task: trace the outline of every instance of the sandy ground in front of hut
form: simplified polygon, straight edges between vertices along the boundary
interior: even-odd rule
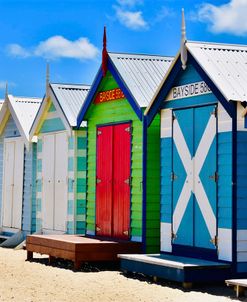
[[[177,301],[188,302],[217,302],[230,301],[236,297],[233,290],[223,285],[214,285],[210,284],[198,286],[189,292],[182,289],[181,285],[164,281],[156,284],[149,279],[141,276],[125,276],[114,267],[85,266],[78,272],[73,272],[71,268],[71,264],[67,262],[58,262],[52,266],[48,265],[47,257],[42,257],[36,254],[33,256],[37,258],[34,262],[26,262],[26,252],[22,250],[15,251],[15,250],[0,248],[0,301],[40,302],[57,301],[61,302],[66,301],[72,302],[74,301],[79,302],[83,301],[104,302],[112,301],[135,302],[145,301],[150,302],[154,301],[171,302]]]

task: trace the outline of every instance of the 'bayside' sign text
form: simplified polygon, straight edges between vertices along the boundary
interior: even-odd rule
[[[95,104],[111,101],[125,98],[124,94],[120,88],[116,88],[111,90],[99,92],[98,93],[95,98],[94,103],[97,103]]]
[[[207,84],[203,81],[199,82],[197,82],[184,85],[180,86],[177,86],[172,88],[167,96],[166,100],[175,100],[183,98],[191,97],[200,95],[205,94],[211,93],[211,91]]]

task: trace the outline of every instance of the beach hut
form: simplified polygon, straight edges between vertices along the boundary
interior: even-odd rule
[[[11,245],[15,245],[24,238],[26,234],[32,233],[35,229],[34,217],[35,207],[35,178],[36,156],[36,143],[30,141],[29,131],[42,99],[25,97],[16,97],[7,93],[0,111],[0,237],[1,241],[6,240],[1,244],[5,246]]]
[[[86,221],[86,235],[105,237],[117,240],[140,242],[143,246],[143,250],[154,251],[159,250],[159,171],[160,167],[159,156],[159,127],[160,120],[157,115],[148,131],[142,115],[148,105],[172,61],[171,57],[134,54],[108,53],[106,47],[106,35],[104,30],[102,63],[78,117],[78,128],[85,119],[88,126],[87,190]],[[146,156],[147,149],[149,161],[147,166],[143,165],[143,160]]]
[[[58,84],[49,83],[49,75],[47,81],[46,95],[42,103],[31,129],[31,136],[37,136],[37,174],[36,181],[37,185],[36,190],[36,229],[44,234],[61,233],[66,233],[71,234],[78,233],[82,234],[85,233],[85,214],[86,192],[86,162],[87,134],[86,125],[84,122],[80,128],[75,130],[77,121],[76,118],[83,103],[90,87],[86,85]]]
[[[181,48],[146,112],[147,124],[151,123],[156,114],[161,114],[160,140],[161,146],[161,257],[175,262],[169,267],[168,261],[159,259],[152,262],[152,269],[147,270],[148,257],[138,265],[137,270],[142,271],[146,269],[148,273],[154,275],[156,270],[163,277],[179,279],[187,268],[180,263],[184,261],[177,256],[200,258],[200,262],[202,266],[210,266],[206,260],[212,260],[223,265],[228,263],[232,275],[247,276],[247,213],[246,209],[247,201],[246,188],[247,166],[245,160],[247,152],[246,109],[247,101],[247,87],[246,83],[247,75],[247,46],[213,43],[185,41],[184,25],[183,30]],[[225,279],[230,271],[218,270],[218,272],[195,273],[194,280],[211,280],[219,278]],[[174,273],[175,269],[181,270],[181,275],[169,275],[168,269]],[[132,261],[122,258],[129,262],[122,266],[126,268]],[[195,260],[195,269],[201,266]],[[191,267],[193,261],[189,259]]]

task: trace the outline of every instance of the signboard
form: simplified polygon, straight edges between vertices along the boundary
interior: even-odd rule
[[[201,95],[211,93],[211,91],[207,84],[203,81],[199,81],[201,82],[190,83],[185,85],[177,86],[172,88],[167,96],[166,100],[168,100],[168,101],[180,99],[190,97]]]
[[[97,104],[105,102],[117,100],[125,98],[125,96],[121,89],[120,88],[116,88],[111,90],[98,92],[95,98],[94,103]]]

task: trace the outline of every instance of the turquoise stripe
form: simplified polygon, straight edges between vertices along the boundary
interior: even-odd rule
[[[74,171],[74,158],[73,157],[69,157],[68,160],[68,171]]]
[[[42,172],[42,160],[41,159],[37,159],[37,172]]]
[[[73,200],[68,200],[68,211],[67,209],[68,215],[72,215],[73,213]]]
[[[86,149],[87,143],[87,138],[85,137],[78,137],[77,140],[77,147],[79,150],[82,149]]]
[[[77,160],[77,170],[80,171],[85,171],[86,169],[87,162],[86,157],[78,157]]]
[[[42,152],[42,139],[38,139],[37,146],[37,152],[40,152],[38,153]]]
[[[70,136],[68,140],[68,144],[69,150],[73,150],[74,148],[74,137],[72,136]]]

